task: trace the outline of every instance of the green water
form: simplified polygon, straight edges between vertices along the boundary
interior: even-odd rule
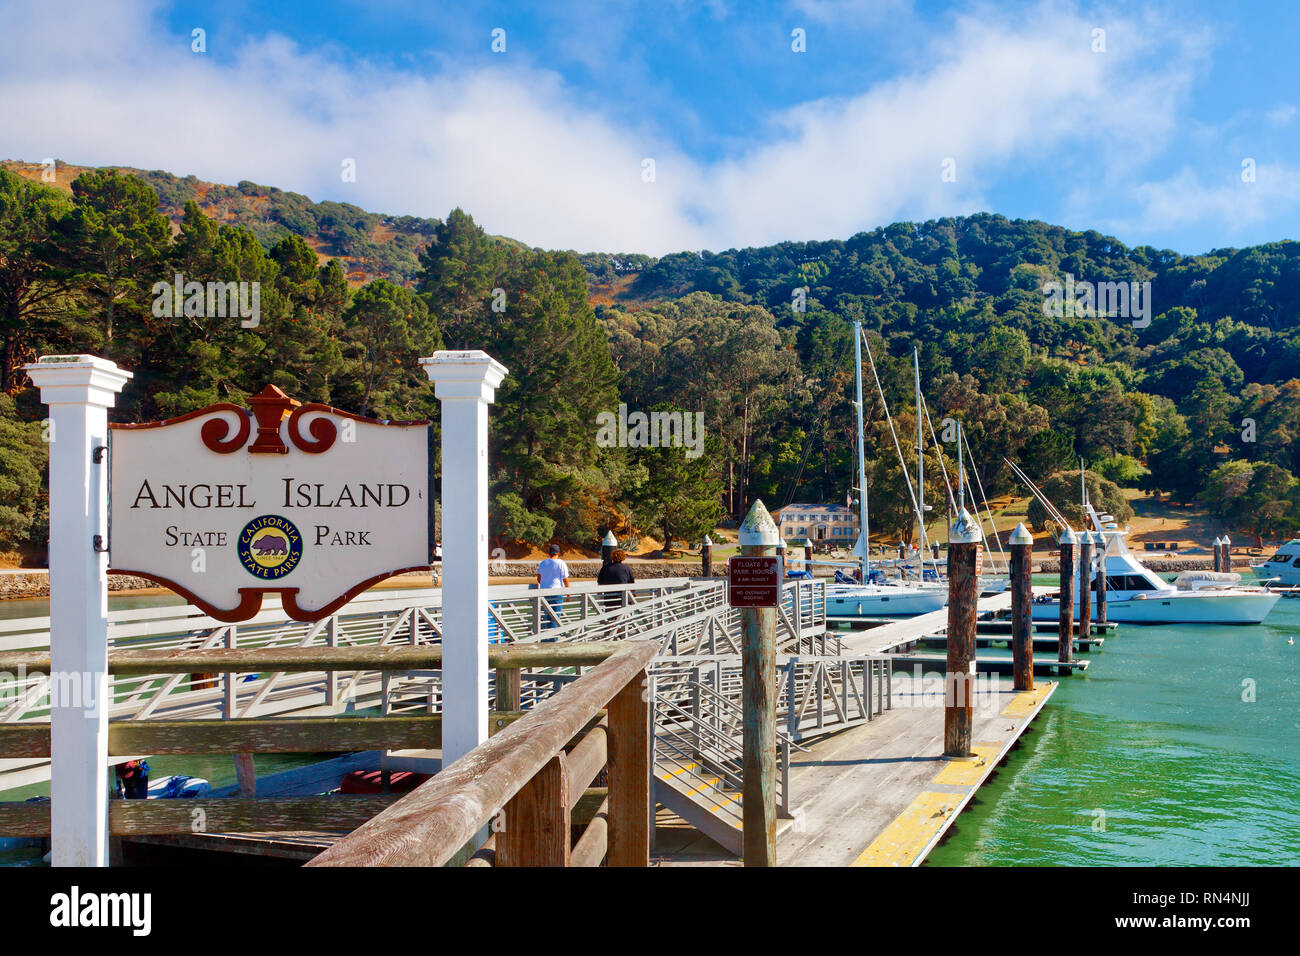
[[[1300,600],[1282,599],[1263,625],[1252,627],[1168,626],[1121,626],[1099,652],[1086,655],[1092,662],[1086,674],[1065,678],[1023,743],[957,822],[955,834],[929,857],[930,865],[1300,865],[1300,642],[1288,645],[1287,638],[1300,637]],[[1247,681],[1254,681],[1254,701],[1245,700]]]

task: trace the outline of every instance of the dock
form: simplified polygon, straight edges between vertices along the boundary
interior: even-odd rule
[[[825,738],[791,759],[790,786],[800,794],[816,795],[797,810],[793,824],[778,838],[777,857],[781,866],[918,866],[938,844],[970,800],[1024,735],[1059,685],[1053,682],[1040,683],[1033,691],[1015,692],[1008,681],[1003,681],[976,707],[973,737],[974,761],[945,759],[941,699],[936,705],[931,688],[914,686],[895,692],[895,708],[873,722]],[[652,861],[657,865],[739,865],[739,861],[681,821],[660,812]]]

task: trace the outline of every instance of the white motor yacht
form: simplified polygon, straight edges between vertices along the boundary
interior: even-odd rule
[[[1090,503],[1086,508],[1091,523],[1104,542],[1103,553],[1094,558],[1091,580],[1096,581],[1096,561],[1104,560],[1106,573],[1107,619],[1119,623],[1165,624],[1176,623],[1221,624],[1259,624],[1282,596],[1261,587],[1240,586],[1240,575],[1205,572],[1186,572],[1170,584],[1141,564],[1129,549],[1125,540],[1129,530],[1120,530],[1111,515],[1099,514]],[[1058,594],[1035,599],[1032,614],[1034,621],[1059,621],[1060,603]],[[1077,616],[1079,597],[1076,583],[1075,606]]]
[[[1288,587],[1300,587],[1300,537],[1289,541],[1280,547],[1277,552],[1265,561],[1252,564],[1252,569],[1260,580]]]

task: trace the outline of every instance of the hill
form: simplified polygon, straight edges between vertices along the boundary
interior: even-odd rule
[[[892,224],[841,239],[661,256],[546,251],[486,233],[460,208],[440,220],[384,215],[247,182],[229,187],[158,171],[103,171],[56,164],[52,183],[38,164],[0,163],[0,405],[0,543],[41,540],[28,503],[41,494],[39,407],[20,370],[35,354],[92,350],[135,370],[134,386],[113,413],[124,421],[165,417],[215,401],[240,401],[270,380],[297,396],[389,418],[436,417],[436,406],[414,360],[432,348],[484,348],[511,369],[494,412],[494,521],[510,539],[538,544],[557,539],[587,544],[610,526],[631,539],[648,531],[689,540],[723,510],[735,518],[758,496],[774,507],[793,500],[841,500],[853,480],[852,323],[865,326],[884,400],[867,377],[867,449],[873,525],[907,538],[914,525],[899,456],[914,463],[917,410],[913,392],[913,350],[933,425],[927,444],[927,502],[945,500],[944,471],[955,473],[955,423],[963,422],[972,473],[992,496],[1018,490],[1003,457],[1016,458],[1037,481],[1085,461],[1103,478],[1207,505],[1226,528],[1255,534],[1288,533],[1300,525],[1300,245],[1290,240],[1194,255],[1122,243],[1104,234],[989,214]],[[246,327],[201,309],[158,312],[154,286],[178,270],[196,279],[257,282],[262,291],[260,319]],[[621,408],[689,411],[701,422],[685,459],[676,448],[608,447],[597,432],[598,414]],[[883,415],[886,400],[898,423],[897,438]]]

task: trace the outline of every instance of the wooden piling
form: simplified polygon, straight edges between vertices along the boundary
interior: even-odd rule
[[[1033,537],[1021,522],[1009,538],[1012,605],[1011,615],[1012,619],[1013,687],[1018,691],[1032,690],[1034,686],[1033,672],[1032,581],[1032,559]]]
[[[774,866],[776,862],[776,686],[775,649],[776,607],[741,608],[743,723],[743,860],[745,866]],[[756,501],[741,527],[738,537],[742,556],[780,556],[784,544],[770,515],[761,501]]]
[[[813,556],[813,545],[811,540],[806,540],[804,547],[804,570],[810,573],[812,572]]]
[[[702,541],[701,552],[701,566],[702,576],[706,578],[712,578],[713,564],[713,544],[710,538],[706,535]]]
[[[1092,585],[1091,580],[1093,545],[1091,533],[1085,530],[1080,533],[1078,548],[1078,582],[1079,602],[1078,633],[1081,639],[1089,637],[1091,632],[1091,607]]]
[[[1212,544],[1212,561],[1213,571],[1217,573],[1222,571],[1222,539],[1217,535]]]
[[[971,756],[975,662],[975,639],[979,585],[976,567],[980,535],[973,518],[964,508],[950,531],[947,568],[949,585],[944,739],[946,756],[964,758]]]
[[[612,531],[608,531],[602,541],[600,551],[602,563],[609,563],[613,551],[618,547],[618,542]]]
[[[1232,572],[1231,543],[1229,536],[1225,534],[1222,539],[1222,551],[1221,570],[1225,573]]]
[[[236,753],[234,758],[237,786],[237,795],[241,797],[256,797],[256,774],[254,762],[254,757],[252,753]]]
[[[1107,542],[1104,534],[1098,534],[1097,566],[1095,579],[1096,593],[1096,620],[1099,625],[1107,625],[1107,581],[1106,562]]]
[[[1067,527],[1059,539],[1060,567],[1060,603],[1058,661],[1062,663],[1072,662],[1073,652],[1074,590],[1074,563],[1076,539],[1074,532]]]

